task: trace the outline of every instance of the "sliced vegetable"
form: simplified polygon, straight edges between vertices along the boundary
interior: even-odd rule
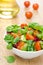
[[[26,40],[26,38],[23,34],[21,37],[21,40],[25,42]]]
[[[32,36],[32,35],[27,33],[26,35],[26,39],[29,40],[34,40],[34,36]]]
[[[27,49],[28,45],[28,44],[25,43],[21,48],[22,51],[27,51],[28,47]]]
[[[18,43],[17,49],[19,49],[20,50],[22,46],[24,46],[25,43],[21,41],[19,42]]]
[[[36,51],[37,51],[41,50],[40,41],[38,41],[35,43],[35,47]]]

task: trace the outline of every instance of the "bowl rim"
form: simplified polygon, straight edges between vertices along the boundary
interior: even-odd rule
[[[43,50],[35,51],[24,51],[17,49],[13,47],[13,49],[14,49],[20,52],[29,53],[34,53],[43,52]]]

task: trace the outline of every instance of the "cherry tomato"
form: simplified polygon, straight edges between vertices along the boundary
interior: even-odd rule
[[[41,50],[40,41],[37,41],[35,44],[35,48],[37,51]]]
[[[29,7],[30,6],[30,2],[29,1],[25,1],[24,3],[25,7]]]
[[[33,3],[33,8],[34,10],[38,10],[39,6],[36,2],[34,5]]]
[[[34,36],[31,35],[27,33],[26,35],[26,39],[29,40],[34,40]]]
[[[19,42],[18,43],[17,49],[19,49],[20,50],[22,46],[24,46],[25,43],[21,41]]]
[[[21,28],[23,28],[28,25],[26,24],[21,24]]]
[[[27,19],[31,19],[32,15],[33,15],[32,12],[26,12],[25,15]]]

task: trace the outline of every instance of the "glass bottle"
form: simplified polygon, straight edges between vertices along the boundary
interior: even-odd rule
[[[16,16],[20,9],[18,5],[15,0],[0,0],[0,18],[12,18]]]

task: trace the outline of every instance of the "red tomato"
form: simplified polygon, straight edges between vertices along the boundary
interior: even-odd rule
[[[25,1],[24,3],[25,7],[29,7],[30,6],[30,2],[29,1]]]
[[[37,41],[35,44],[35,48],[37,51],[41,50],[40,41]]]
[[[21,24],[21,28],[23,28],[28,25],[26,24]]]
[[[27,33],[26,35],[26,39],[29,40],[34,40],[34,37],[31,35]]]
[[[36,2],[34,5],[33,3],[33,8],[34,10],[38,10],[39,6]]]
[[[27,19],[30,19],[32,16],[33,15],[32,12],[26,12],[25,15]]]
[[[22,45],[23,47],[25,43],[21,41],[19,42],[18,43],[17,49],[21,49]]]

